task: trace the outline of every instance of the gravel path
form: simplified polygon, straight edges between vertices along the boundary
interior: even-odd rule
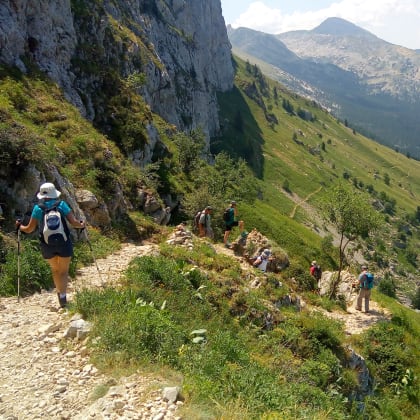
[[[89,361],[89,354],[84,342],[62,337],[68,328],[71,318],[67,311],[59,309],[55,291],[44,292],[20,299],[19,304],[16,297],[0,299],[0,419],[75,419],[79,420],[92,419],[137,419],[170,420],[181,419],[175,412],[181,403],[169,403],[162,397],[162,389],[165,385],[157,378],[136,374],[116,380],[99,372]],[[125,244],[121,250],[106,258],[97,260],[100,276],[95,264],[81,269],[69,288],[70,301],[74,292],[83,287],[99,287],[117,282],[122,272],[134,256],[151,254],[155,252],[154,245],[143,245]]]

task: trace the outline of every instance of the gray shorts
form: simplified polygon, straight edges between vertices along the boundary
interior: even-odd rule
[[[71,241],[70,239],[62,245],[59,246],[55,245],[49,245],[42,242],[40,243],[41,247],[41,253],[44,259],[50,259],[56,256],[65,257],[72,257],[73,255],[73,246]]]

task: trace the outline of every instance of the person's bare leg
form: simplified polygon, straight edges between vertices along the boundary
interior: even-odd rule
[[[224,244],[226,245],[228,243],[228,239],[230,234],[230,231],[226,230],[228,231],[225,231],[224,236]]]
[[[51,268],[52,272],[53,281],[56,288],[57,293],[61,294],[65,294],[67,290],[69,268],[71,260],[71,257],[62,257],[56,256],[47,260]]]

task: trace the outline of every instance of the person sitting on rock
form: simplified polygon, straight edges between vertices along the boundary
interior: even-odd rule
[[[268,263],[270,261],[272,253],[269,249],[265,249],[256,259],[253,264],[253,266],[257,268],[263,272],[266,272]]]

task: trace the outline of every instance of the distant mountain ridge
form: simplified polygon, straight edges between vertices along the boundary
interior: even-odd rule
[[[309,32],[328,35],[345,36],[362,36],[370,38],[374,38],[379,39],[368,31],[363,29],[352,23],[340,18],[334,17],[327,19],[318,26]],[[305,30],[301,32],[306,32]]]
[[[369,32],[345,20],[338,18],[329,18],[312,30],[294,31],[276,35],[271,35],[245,28],[232,29],[228,27],[228,34],[234,53],[252,62],[252,57],[271,66],[270,76],[275,78],[300,94],[310,91],[310,96],[330,110],[341,119],[346,119],[352,127],[384,144],[408,153],[413,157],[420,158],[420,151],[418,141],[420,134],[420,56],[417,51],[394,45],[382,40]],[[288,73],[293,83],[288,83],[287,78],[276,77],[276,68]],[[301,80],[301,88],[297,88],[296,79]]]

